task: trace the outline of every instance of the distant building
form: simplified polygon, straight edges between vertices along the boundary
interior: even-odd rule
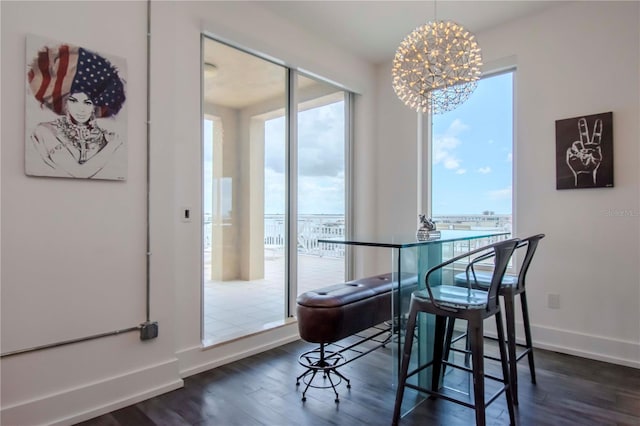
[[[432,218],[439,230],[447,229],[480,230],[495,230],[511,232],[512,228],[512,214],[495,214],[492,212],[486,211],[481,214],[473,215],[449,215],[435,216]]]

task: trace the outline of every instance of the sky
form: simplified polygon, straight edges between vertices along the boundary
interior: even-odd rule
[[[513,73],[505,73],[480,80],[477,89],[466,102],[453,111],[433,117],[432,178],[432,216],[455,214],[480,214],[487,210],[500,214],[512,214],[512,201]],[[299,214],[344,214],[344,101],[299,112],[299,148],[298,206]],[[281,117],[265,121],[265,214],[285,214],[285,118]],[[231,181],[220,182],[221,189],[228,199],[222,205],[223,213],[230,208]],[[206,178],[211,172],[211,151],[205,142],[204,165]],[[205,191],[205,212],[211,210],[211,196]],[[211,122],[205,120],[205,135],[211,134]]]
[[[512,214],[512,204],[513,99],[513,73],[506,73],[480,80],[477,89],[466,102],[453,111],[433,116],[432,183],[432,216],[454,214],[479,214],[485,211],[492,211],[498,214]]]
[[[298,210],[299,214],[344,214],[344,160],[344,103],[342,101],[299,112],[298,121]],[[265,122],[265,214],[284,214],[284,199],[285,180],[284,176],[285,158],[285,121],[283,117]]]

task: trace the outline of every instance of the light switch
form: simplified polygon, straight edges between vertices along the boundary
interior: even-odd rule
[[[191,222],[192,220],[192,211],[190,207],[183,207],[181,210],[181,221],[187,223]]]

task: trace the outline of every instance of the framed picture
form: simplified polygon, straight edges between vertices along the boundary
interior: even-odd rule
[[[96,52],[84,47],[31,35],[27,37],[26,62],[25,171],[27,175],[35,176],[89,179],[126,180],[127,170],[126,63],[124,59]]]
[[[614,187],[613,174],[613,125],[612,112],[576,117],[556,121],[556,189],[572,189],[610,187]]]

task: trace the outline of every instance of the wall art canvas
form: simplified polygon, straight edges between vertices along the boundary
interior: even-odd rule
[[[614,187],[613,174],[613,112],[607,112],[593,115],[575,117],[556,121],[556,189],[564,189]]]
[[[47,39],[29,34],[26,45],[26,60],[25,171],[27,175],[84,179],[127,180],[127,154],[126,61],[122,58],[97,52],[87,47]]]

